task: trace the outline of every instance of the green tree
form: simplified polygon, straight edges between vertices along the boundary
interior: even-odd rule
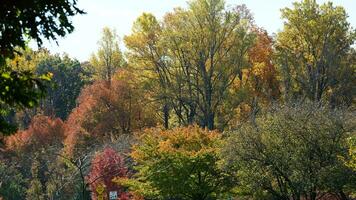
[[[52,55],[47,52],[44,52],[36,67],[36,73],[41,74],[52,73],[52,86],[47,89],[47,94],[45,98],[40,102],[40,107],[45,115],[58,117],[65,120],[72,110],[72,109],[76,107],[76,100],[82,88],[86,83],[86,77],[90,75],[82,68],[80,63],[76,60],[71,58],[67,55],[60,56],[58,55]]]
[[[164,131],[159,128],[149,129],[143,132],[139,137],[138,143],[134,146],[131,155],[136,164],[135,167],[138,173],[134,175],[134,179],[126,180],[116,180],[120,183],[123,183],[129,186],[134,192],[148,198],[154,197],[160,199],[183,199],[200,200],[215,199],[222,196],[231,189],[233,182],[233,176],[223,169],[220,165],[221,160],[219,153],[222,143],[221,135],[215,131],[210,131],[202,129],[197,126],[189,126],[191,127],[178,128]]]
[[[39,164],[35,159],[33,163],[32,162],[31,173],[32,174],[31,179],[28,190],[27,189],[26,199],[29,200],[33,200],[31,199],[38,200],[44,200],[43,191],[43,187],[38,177],[38,173],[40,165]]]
[[[346,140],[354,129],[355,124],[352,120],[352,114],[344,111],[321,108],[314,105],[301,105],[293,107],[285,106],[257,117],[256,123],[247,123],[238,130],[232,133],[225,148],[225,154],[230,168],[236,167],[239,183],[237,190],[240,194],[252,196],[256,199],[305,199],[314,200],[326,194],[336,194],[341,199],[346,200],[348,192],[355,192],[356,177],[354,171],[345,165],[341,158],[348,157],[348,150]]]
[[[347,15],[343,7],[335,6],[330,2],[320,5],[317,4],[316,0],[302,0],[304,1],[294,3],[292,8],[288,8],[282,9],[282,16],[285,20],[283,30],[277,36],[276,48],[277,52],[277,61],[283,77],[284,87],[287,101],[294,97],[303,98],[307,98],[313,101],[320,101],[324,98],[330,97],[330,93],[335,93],[339,95],[345,95],[338,91],[346,87],[351,91],[355,87],[346,83],[355,82],[354,76],[349,75],[354,73],[351,67],[355,65],[355,60],[348,59],[348,56],[351,52],[350,46],[354,44],[356,37],[356,32],[347,21]]]
[[[12,58],[16,53],[16,47],[25,48],[28,38],[34,39],[40,46],[42,43],[42,39],[56,40],[59,37],[65,36],[68,33],[72,32],[74,28],[70,20],[71,17],[77,14],[83,14],[84,12],[77,7],[77,0],[62,0],[50,1],[29,0],[31,1],[23,0],[17,1],[3,1],[0,7],[0,22],[1,26],[0,30],[1,34],[0,43],[0,62],[2,67],[6,58]]]
[[[79,61],[71,58],[65,54],[61,56],[57,54],[53,55],[47,49],[42,49],[35,51],[28,49],[21,51],[21,55],[16,55],[14,59],[8,61],[8,65],[13,69],[20,70],[28,70],[39,76],[42,74],[50,74],[51,78],[51,83],[47,85],[45,90],[46,94],[39,102],[39,106],[24,109],[14,108],[9,108],[9,113],[6,118],[21,129],[27,128],[31,121],[31,118],[38,114],[45,114],[43,115],[58,117],[65,120],[71,111],[76,105],[76,99],[78,96],[82,87],[89,82],[88,77],[91,77],[92,74],[82,67]]]
[[[109,82],[111,81],[113,75],[120,67],[124,67],[125,63],[121,52],[119,48],[118,37],[115,30],[105,27],[102,32],[102,36],[98,43],[99,48],[96,54],[92,54],[90,61],[91,65],[96,69],[94,71],[96,72],[97,78],[105,80]]]
[[[3,198],[7,200],[11,200],[24,199],[26,194],[26,187],[27,183],[21,173],[17,170],[15,166],[14,166],[8,162],[4,162],[3,160],[0,160],[0,198]]]
[[[71,17],[77,14],[83,14],[84,12],[76,7],[77,0],[66,0],[46,1],[32,0],[30,1],[21,0],[17,1],[5,1],[1,3],[0,8],[0,97],[0,134],[12,132],[15,130],[4,118],[4,113],[9,107],[31,107],[35,106],[40,98],[44,96],[45,85],[49,78],[48,76],[42,76],[38,77],[29,71],[17,71],[11,68],[6,65],[6,59],[11,58],[18,52],[15,48],[19,47],[23,49],[26,45],[26,37],[33,39],[40,45],[42,44],[42,38],[54,40],[73,31],[74,28],[70,20]]]

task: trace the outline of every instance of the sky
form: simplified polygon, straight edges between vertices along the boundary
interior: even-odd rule
[[[80,61],[84,61],[88,60],[91,54],[95,52],[98,47],[97,43],[101,36],[102,28],[106,26],[114,28],[121,39],[120,46],[124,49],[122,38],[126,35],[130,34],[132,25],[136,18],[140,16],[143,12],[148,12],[153,14],[160,20],[166,12],[170,12],[176,7],[187,7],[187,0],[78,0],[78,7],[84,10],[88,14],[73,16],[72,21],[75,28],[74,32],[58,40],[58,45],[54,42],[45,41],[43,46],[48,49],[53,53],[66,53]],[[270,34],[275,33],[282,29],[283,21],[280,17],[280,8],[291,7],[294,0],[226,0],[227,6],[246,4],[247,8],[253,13],[255,23],[259,26],[267,30]],[[355,29],[356,27],[356,0],[330,0],[336,5],[344,6],[349,16],[348,20]],[[36,44],[32,42],[29,46],[36,48]],[[323,3],[328,0],[317,0],[318,3]]]

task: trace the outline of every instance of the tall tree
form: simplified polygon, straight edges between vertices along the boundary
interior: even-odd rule
[[[165,128],[169,128],[169,121],[170,111],[168,91],[169,89],[169,81],[166,64],[163,59],[166,51],[159,45],[161,38],[162,28],[155,16],[149,13],[144,13],[134,22],[131,35],[123,37],[127,48],[129,49],[128,56],[129,63],[131,67],[140,72],[141,76],[144,77],[143,84],[149,94],[150,93],[154,100],[158,101],[161,104],[160,109],[162,113],[163,123]],[[159,87],[159,92],[151,92],[157,90],[155,89]]]
[[[39,54],[42,54],[37,66],[36,67],[36,74],[52,73],[52,86],[47,89],[47,93],[46,97],[40,103],[40,107],[45,115],[58,117],[65,120],[72,110],[72,109],[76,107],[76,100],[79,95],[82,88],[86,82],[85,77],[88,76],[87,72],[82,68],[80,63],[76,60],[71,58],[67,55],[60,56],[58,55],[52,55],[45,51]]]
[[[102,32],[102,36],[98,43],[99,47],[97,53],[92,55],[90,59],[91,64],[95,68],[96,74],[98,78],[110,82],[114,73],[116,72],[119,67],[124,67],[125,62],[123,58],[122,54],[119,48],[118,37],[115,30],[105,27]]]
[[[190,34],[192,54],[193,55],[192,62],[197,80],[194,84],[197,90],[198,108],[200,110],[199,123],[200,125],[209,129],[215,129],[214,123],[217,109],[222,105],[222,102],[228,94],[228,90],[236,78],[241,79],[242,73],[242,69],[247,66],[246,59],[247,52],[253,43],[253,35],[248,31],[250,24],[251,17],[245,6],[238,6],[231,10],[225,10],[225,6],[224,1],[208,0],[191,1],[188,20],[189,27],[186,31]]]
[[[135,74],[129,72],[125,70],[120,70],[114,77],[109,87],[105,81],[97,81],[83,89],[78,99],[78,105],[69,116],[67,122],[67,137],[65,143],[68,151],[73,155],[81,151],[87,151],[86,146],[102,144],[106,141],[120,139],[124,136],[131,137],[133,132],[137,131],[146,127],[150,127],[156,125],[155,114],[146,106],[145,93],[136,87],[135,79]],[[123,140],[117,143],[123,143],[127,151],[129,147],[129,141]]]
[[[146,60],[145,68],[149,68],[156,76],[159,88],[158,96],[163,98],[165,105],[169,99],[169,105],[176,115],[179,124],[185,124],[198,123],[202,126],[211,129],[215,128],[214,123],[217,111],[228,94],[228,90],[236,78],[241,78],[242,68],[247,66],[246,54],[253,42],[253,35],[248,30],[251,23],[251,17],[245,6],[239,6],[231,10],[225,9],[224,0],[197,0],[190,2],[188,10],[178,9],[166,16],[161,28],[155,19],[151,16],[139,18],[136,23],[140,28],[130,36],[125,38],[131,57],[131,61],[137,65],[137,61]]]
[[[347,59],[352,44],[354,44],[356,37],[356,30],[352,29],[350,25],[347,21],[347,15],[343,7],[335,6],[330,2],[320,5],[317,4],[316,0],[302,0],[304,1],[294,3],[292,8],[286,8],[282,10],[282,16],[285,20],[283,30],[277,36],[277,40],[276,47],[279,66],[283,76],[284,88],[287,100],[295,96],[303,98],[307,98],[313,101],[320,101],[325,97],[329,97],[328,92],[334,93],[338,88],[343,86],[345,77],[350,80],[346,82],[355,81],[342,72],[347,71],[352,73],[352,70],[348,70],[355,63],[342,63]]]
[[[251,67],[243,70],[242,79],[235,82],[233,86],[234,96],[233,95],[234,100],[227,101],[224,103],[232,105],[226,106],[226,109],[235,110],[234,112],[230,112],[230,119],[225,119],[230,124],[232,128],[241,122],[247,119],[253,120],[258,113],[267,108],[274,102],[278,101],[281,94],[280,87],[279,74],[273,61],[273,56],[274,52],[273,47],[273,41],[266,31],[255,26],[252,30],[255,35],[256,35],[254,45],[248,51],[248,61]]]

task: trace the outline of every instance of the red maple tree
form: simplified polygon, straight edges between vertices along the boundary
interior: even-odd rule
[[[87,177],[87,182],[89,185],[92,192],[92,199],[95,200],[97,199],[97,193],[96,188],[100,185],[104,186],[105,190],[104,194],[104,198],[107,198],[109,191],[117,191],[119,200],[129,199],[129,193],[125,191],[125,189],[112,181],[116,177],[126,177],[128,173],[128,169],[125,166],[124,158],[113,149],[108,147],[101,152],[95,155],[92,161],[91,171]]]

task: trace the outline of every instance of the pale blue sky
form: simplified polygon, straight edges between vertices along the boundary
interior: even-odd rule
[[[79,0],[79,7],[85,10],[87,13],[86,15],[76,16],[72,19],[76,30],[71,34],[58,40],[58,46],[53,42],[45,42],[44,46],[54,53],[61,53],[66,52],[72,57],[76,58],[81,61],[87,60],[91,54],[97,49],[97,42],[100,37],[101,29],[105,26],[115,28],[120,38],[130,33],[133,21],[144,12],[150,12],[160,19],[165,13],[170,11],[174,8],[180,6],[185,8],[187,0]],[[257,25],[264,28],[270,33],[274,33],[281,29],[283,22],[280,18],[280,9],[286,7],[290,7],[295,0],[226,0],[227,5],[231,5],[246,4],[253,14],[255,21]],[[356,25],[356,0],[330,0],[336,5],[340,5],[345,8],[349,16],[348,20],[354,28]],[[326,2],[328,0],[316,0],[320,3]]]

